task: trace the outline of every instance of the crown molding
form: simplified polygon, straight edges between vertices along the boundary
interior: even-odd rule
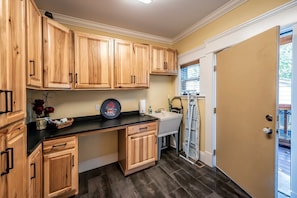
[[[168,44],[172,44],[172,39],[167,38],[145,33],[143,32],[135,31],[110,25],[105,24],[92,21],[74,17],[61,14],[53,12],[51,12],[53,15],[55,20],[63,24],[81,27],[105,32],[114,34],[118,34],[137,38],[142,39],[158,42]],[[45,10],[40,10],[41,14],[45,12]]]
[[[209,53],[212,53],[234,44],[244,40],[252,36],[265,30],[278,25],[282,27],[282,29],[290,27],[294,23],[296,23],[296,18],[292,17],[296,13],[297,7],[297,0],[291,0],[291,1],[265,13],[257,17],[245,22],[244,23],[232,28],[225,31],[204,41],[203,44],[183,53],[178,56],[179,61],[185,59],[186,62],[195,58],[204,56]],[[231,37],[231,40],[226,41],[227,45],[223,45],[221,40],[223,40],[227,37]],[[216,44],[220,42],[220,45]],[[280,21],[276,20],[279,19]],[[236,36],[233,35],[236,34]]]
[[[205,26],[210,23],[227,13],[231,11],[239,6],[244,3],[248,1],[249,0],[232,0],[227,3],[213,12],[209,15],[205,17],[183,32],[181,33],[172,40],[173,43],[175,43],[188,36],[194,32]]]
[[[235,27],[225,31],[213,37],[206,40],[204,44],[208,45],[211,43],[213,43],[222,38],[226,36],[226,35],[230,35],[232,33],[237,32],[243,29],[252,25],[260,22],[263,21],[268,18],[277,15],[282,12],[285,12],[290,9],[296,6],[297,6],[297,1],[295,0],[291,0],[291,1],[280,6],[254,18],[239,25]],[[294,20],[296,19],[291,19]]]
[[[65,24],[97,30],[106,32],[114,34],[118,34],[147,40],[152,41],[173,45],[176,42],[186,37],[195,31],[211,22],[230,11],[248,0],[231,0],[223,6],[218,9],[211,14],[201,20],[174,38],[162,37],[146,33],[127,29],[114,26],[83,19],[74,17],[53,12],[52,13],[56,21]],[[40,10],[42,14],[46,10]]]

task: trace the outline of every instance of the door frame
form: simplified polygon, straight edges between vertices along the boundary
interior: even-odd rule
[[[297,158],[292,158],[292,156],[297,156],[297,132],[296,134],[297,128],[297,122],[292,122],[291,129],[291,131],[295,131],[295,133],[291,133],[291,198],[297,198],[297,176],[296,178],[297,172]],[[291,111],[292,121],[297,119],[297,78],[292,78],[292,86],[291,91],[292,89]],[[296,24],[294,25],[293,26],[293,39],[292,43],[293,53],[292,74],[292,76],[297,76],[297,50],[294,51],[294,49],[297,49],[297,24]]]
[[[216,149],[216,119],[213,110],[216,105],[215,99],[216,97],[214,64],[215,66],[215,54],[216,52],[245,40],[251,37],[275,26],[280,26],[282,28],[289,26],[297,22],[295,17],[297,10],[297,1],[290,1],[290,2],[242,24],[234,27],[217,35],[205,40],[204,44],[197,47],[178,56],[178,64],[180,65],[195,59],[200,59],[200,72],[201,76],[200,80],[201,94],[199,95],[205,96],[205,151],[200,152],[201,161],[212,167],[216,165],[216,159],[213,151]],[[176,78],[175,83],[176,90],[176,95],[180,94],[179,78]],[[292,194],[295,193],[297,198],[297,185],[294,190],[292,185]],[[292,177],[292,183],[297,184],[297,179]],[[294,166],[297,171],[297,161]]]

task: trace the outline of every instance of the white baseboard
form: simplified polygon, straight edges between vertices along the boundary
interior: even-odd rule
[[[213,153],[205,152],[200,151],[200,161],[201,161],[207,165],[211,167],[213,166],[212,163],[213,165],[212,160],[213,157],[212,154]]]
[[[79,163],[78,171],[81,173],[87,171],[103,166],[113,163],[118,161],[118,153],[111,153],[113,154],[106,155],[96,158],[80,162]],[[201,161],[212,168],[212,153],[200,151],[200,161]]]
[[[92,159],[85,161],[79,162],[78,172],[81,173],[90,170],[106,165],[113,163],[118,161],[118,153],[112,153],[112,154],[101,156],[97,158]]]

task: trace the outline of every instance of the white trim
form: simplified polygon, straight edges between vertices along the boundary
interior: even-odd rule
[[[297,27],[296,23],[293,27],[293,47],[292,45],[293,53],[292,74],[293,78],[292,79],[292,88],[291,111],[291,119],[296,121],[292,122],[291,129],[295,133],[291,133],[291,198],[297,198],[297,158],[292,156],[297,156],[297,132],[296,134],[297,128],[297,121],[296,123],[297,117],[297,77],[296,79],[297,73],[297,50],[293,50],[297,48]]]
[[[55,20],[63,24],[69,25],[86,28],[105,32],[115,34],[130,36],[135,38],[151,40],[152,41],[163,43],[167,43],[172,44],[172,39],[167,38],[154,35],[137,31],[135,31],[110,25],[105,24],[92,21],[74,17],[61,14],[53,12],[51,12],[53,15]],[[42,13],[46,12],[44,10],[40,10],[41,14]]]
[[[207,46],[206,53],[215,52],[230,46],[234,45],[251,37],[267,30],[275,26],[286,26],[292,24],[296,21],[296,15],[291,15],[296,11],[297,1],[293,0],[279,7],[269,11],[259,16],[233,28],[226,31],[220,34],[205,41],[205,46]],[[220,47],[218,47],[217,43],[220,43]]]
[[[207,165],[211,167],[212,167],[212,157],[213,157],[212,153],[206,152],[204,152],[200,151],[200,160]]]
[[[97,168],[103,166],[113,163],[118,161],[118,153],[111,153],[113,154],[106,155],[99,157],[84,161],[79,162],[78,172],[80,173]]]
[[[54,19],[61,23],[75,26],[87,28],[114,34],[118,34],[148,40],[172,45],[176,42],[188,36],[195,31],[205,26],[223,15],[239,6],[248,0],[232,0],[227,3],[209,15],[205,17],[189,28],[175,37],[176,38],[170,38],[158,36],[146,33],[127,29],[114,26],[87,20],[82,19],[74,17],[53,12]],[[45,13],[45,10],[40,10],[41,13]]]
[[[247,1],[248,0],[231,0],[221,7],[209,15],[205,17],[183,32],[178,35],[173,39],[173,43],[177,42],[188,36],[194,32],[210,23],[215,20],[227,13],[231,11],[241,5]]]

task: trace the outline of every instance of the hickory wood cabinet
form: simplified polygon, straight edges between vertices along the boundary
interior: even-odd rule
[[[65,88],[70,89],[72,85],[73,77],[72,69],[73,67],[71,59],[72,57],[71,51],[72,47],[71,42],[71,33],[70,29],[55,21],[44,16],[42,17],[43,23],[43,68],[44,88]]]
[[[115,39],[114,50],[114,68],[115,76],[114,74],[115,82],[114,88],[149,88],[149,45],[147,44],[135,43],[128,41],[123,40]]]
[[[140,124],[128,126],[126,129],[119,131],[118,138],[119,138],[118,143],[119,145],[118,162],[125,176],[148,167],[155,165],[155,161],[157,160],[157,128],[158,122],[150,122],[148,123]]]
[[[0,37],[0,85],[0,128],[4,126],[22,119],[25,117],[25,73],[25,38],[24,33],[25,29],[24,18],[24,0],[2,0],[0,3],[0,28],[1,32]]]
[[[156,46],[152,45],[150,49],[151,53],[151,69],[150,73],[152,74],[163,75],[177,75],[177,50],[173,49]]]
[[[113,46],[113,42],[112,38],[82,32],[74,31],[74,43],[75,65],[75,89],[82,89],[97,88],[108,89],[112,88],[113,84],[113,52],[112,48]]]
[[[40,144],[30,155],[28,158],[28,177],[29,175],[28,182],[28,197],[31,198],[42,198],[43,196],[43,190],[42,192],[43,186],[43,162],[42,149],[42,145]]]
[[[43,150],[44,184],[44,197],[72,196],[78,193],[78,141],[77,137],[71,136],[73,137],[68,137],[49,140],[43,142]]]
[[[26,197],[26,193],[27,181],[26,179],[27,175],[27,166],[26,143],[27,140],[26,135],[26,125],[21,121],[20,121],[0,129],[0,170],[1,174],[0,179],[0,193],[1,197],[13,198],[14,197]]]
[[[42,16],[39,11],[36,5],[34,0],[27,0],[26,3],[26,20],[27,42],[27,57],[26,61],[27,75],[27,86],[30,87],[35,87],[40,88],[43,86],[42,53]]]
[[[26,180],[27,172],[26,166],[27,162],[26,151],[27,146],[26,145],[27,140],[26,135],[26,126],[22,121],[25,117],[25,95],[26,91],[25,86],[25,26],[25,6],[23,0],[1,0],[0,3],[0,74],[0,82],[0,196],[9,198],[16,197],[26,197]]]

